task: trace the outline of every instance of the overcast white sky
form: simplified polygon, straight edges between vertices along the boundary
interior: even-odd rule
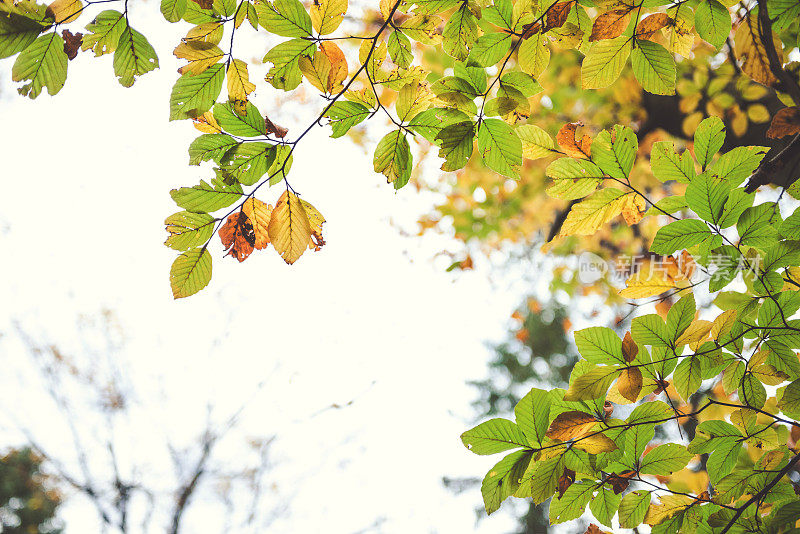
[[[488,355],[484,341],[503,338],[509,315],[522,295],[502,282],[493,286],[483,270],[454,277],[430,259],[448,243],[443,237],[405,238],[389,222],[390,217],[409,228],[432,201],[409,187],[396,194],[371,167],[372,156],[347,140],[331,140],[327,129],[316,131],[298,147],[291,184],[326,216],[326,247],[289,268],[272,251],[257,253],[242,264],[223,257],[215,237],[213,278],[210,287],[195,297],[173,302],[167,276],[175,253],[164,246],[163,218],[176,211],[167,191],[211,177],[211,168],[188,167],[186,148],[197,133],[188,122],[168,122],[168,97],[178,63],[171,54],[174,35],[153,40],[162,66],[125,91],[114,79],[110,56],[100,60],[84,55],[70,64],[69,81],[60,94],[31,101],[17,96],[10,87],[11,60],[0,63],[3,170],[3,192],[0,196],[0,257],[2,261],[0,351],[3,367],[25,368],[28,356],[13,339],[12,322],[20,321],[28,332],[70,349],[79,347],[76,317],[109,308],[117,314],[127,342],[118,355],[138,391],[136,429],[141,431],[137,442],[122,444],[123,456],[158,450],[165,432],[177,442],[190,442],[202,426],[209,401],[223,413],[240,405],[260,381],[268,377],[268,385],[250,404],[242,424],[242,435],[278,435],[274,492],[281,498],[291,498],[289,510],[271,532],[351,534],[386,516],[379,533],[475,532],[473,506],[479,502],[478,488],[459,499],[440,487],[441,476],[482,476],[494,459],[471,456],[459,442],[474,394],[464,381],[484,377]],[[0,400],[5,411],[12,405],[46,445],[57,449],[65,445],[62,427],[47,406],[30,403],[37,393],[19,379],[25,370],[0,376]],[[93,531],[94,512],[75,503],[64,510],[69,534]],[[288,113],[271,112],[272,89],[261,89],[256,104],[296,135],[301,126],[288,123]],[[195,515],[186,532],[215,534],[223,528],[207,515]],[[482,532],[503,532],[509,521],[500,514],[482,523]],[[170,465],[154,451],[147,477],[157,479]],[[353,406],[310,417],[332,403],[355,399]],[[3,417],[0,428],[9,439],[16,439],[11,419]],[[272,202],[281,193],[277,188],[259,197]]]

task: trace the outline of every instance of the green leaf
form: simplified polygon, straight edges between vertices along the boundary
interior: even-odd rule
[[[671,443],[658,446],[648,452],[642,459],[640,464],[639,473],[646,474],[665,476],[684,468],[694,455],[686,450],[686,446]]]
[[[659,95],[674,95],[675,91],[677,70],[673,56],[661,45],[649,40],[636,40],[636,46],[631,53],[632,68],[635,76],[645,90],[651,93]]]
[[[467,3],[463,3],[460,8],[451,15],[444,27],[442,35],[443,39],[443,48],[446,54],[459,60],[464,60],[468,57],[470,50],[478,39],[478,30],[477,21],[474,15],[469,9]]]
[[[651,216],[667,214],[673,214],[688,208],[684,196],[669,196],[657,201],[654,205],[649,208],[645,214],[645,216]]]
[[[648,314],[634,318],[631,324],[631,332],[632,336],[636,342],[644,345],[659,346],[670,346],[671,340],[667,333],[666,326],[661,317],[655,314]]]
[[[768,147],[754,146],[739,146],[724,154],[720,158],[709,165],[706,172],[717,179],[726,181],[732,187],[737,187],[755,171],[768,151]]]
[[[514,178],[518,177],[519,169],[522,162],[522,143],[510,125],[499,119],[486,119],[481,124],[477,138],[479,151],[486,166],[498,173],[508,177]]]
[[[558,480],[563,473],[564,465],[564,455],[560,455],[556,457],[537,462],[531,466],[530,479],[531,496],[534,502],[538,504],[542,503],[554,493],[557,487]]]
[[[546,170],[546,174],[554,180],[554,185],[547,189],[547,194],[553,197],[569,200],[582,198],[595,191],[597,187],[605,177],[604,172],[596,165],[588,160],[568,158],[559,158],[551,163]]]
[[[718,223],[719,228],[726,228],[735,224],[744,211],[752,206],[755,198],[755,193],[747,193],[742,189],[737,188],[732,191],[726,200],[723,209],[722,215]]]
[[[696,219],[682,219],[671,223],[658,229],[650,249],[653,252],[664,255],[670,255],[676,251],[688,248],[703,241],[705,239],[712,235],[710,230],[704,222]]]
[[[445,162],[441,168],[446,171],[454,171],[463,168],[467,163],[473,151],[474,131],[474,124],[470,121],[464,121],[444,127],[436,136],[435,141],[440,146],[439,157],[445,159]]]
[[[128,27],[124,14],[114,10],[105,10],[98,14],[92,23],[87,25],[86,29],[91,33],[84,35],[82,42],[82,50],[93,50],[96,56],[107,54],[115,51],[123,33]]]
[[[529,448],[529,443],[519,426],[506,419],[496,418],[484,422],[462,434],[461,439],[464,446],[472,452],[479,455],[489,455],[508,450],[522,447]]]
[[[178,79],[173,87],[170,99],[170,120],[177,120],[197,117],[211,109],[222,88],[225,78],[225,70],[222,63],[213,65],[198,75],[184,74]]]
[[[667,314],[666,327],[667,334],[673,341],[678,339],[682,333],[686,330],[693,321],[697,311],[695,298],[693,294],[689,294],[679,299],[669,310]]]
[[[387,46],[389,54],[393,62],[397,65],[407,69],[413,60],[412,46],[410,40],[402,32],[394,31],[389,35]]]
[[[638,142],[635,134],[632,129],[616,125],[613,131],[613,135],[606,130],[601,131],[594,139],[591,146],[591,153],[592,161],[607,175],[622,181],[627,181],[633,166],[638,148]]]
[[[212,160],[219,163],[223,156],[233,148],[239,144],[239,142],[226,134],[203,134],[194,140],[189,147],[189,165],[198,165],[203,161]]]
[[[623,35],[616,38],[598,41],[593,43],[582,63],[581,71],[582,87],[586,89],[598,89],[608,87],[618,78],[624,67],[631,52],[631,43],[628,36]]]
[[[302,73],[299,67],[299,61],[302,56],[312,57],[317,47],[313,42],[302,39],[293,39],[279,44],[273,48],[264,56],[263,61],[274,65],[268,72],[265,79],[276,88],[287,91],[297,88],[302,80]]]
[[[500,88],[497,95],[501,95],[506,91],[510,89],[514,89],[526,99],[531,97],[543,91],[543,87],[532,77],[524,72],[514,71],[504,74],[500,80]],[[482,94],[486,89],[475,88]]]
[[[622,496],[617,494],[610,488],[603,486],[591,502],[589,507],[592,513],[598,521],[604,525],[612,527],[612,520],[618,509]]]
[[[515,408],[515,416],[517,424],[527,438],[530,443],[540,446],[543,442],[550,423],[549,420],[551,401],[548,392],[544,390],[533,388],[518,402]]]
[[[596,364],[626,363],[622,350],[622,341],[614,330],[606,327],[589,327],[575,332],[575,343],[581,355],[586,361]]]
[[[763,203],[756,206],[746,209],[740,217],[736,225],[740,240],[740,244],[757,247],[763,250],[774,243],[778,238],[778,229],[775,227],[780,227],[780,216],[777,207],[774,203]]]
[[[173,262],[170,272],[170,282],[173,294],[175,299],[187,297],[195,294],[207,286],[210,281],[212,274],[212,259],[210,254],[206,248],[193,249],[183,253]]]
[[[267,171],[274,161],[276,154],[274,144],[260,143],[242,143],[227,153],[225,158],[226,162],[220,169],[224,177],[233,179],[244,185],[254,185]]]
[[[732,27],[732,23],[730,14],[727,8],[721,3],[716,0],[704,0],[700,2],[695,11],[695,26],[699,36],[717,48],[719,48],[723,45],[730,34]]]
[[[412,158],[409,145],[405,135],[401,130],[395,130],[382,138],[376,147],[373,162],[374,170],[385,175],[388,182],[393,184],[395,189],[399,189],[408,183],[411,175],[412,165]]]
[[[311,35],[312,27],[311,18],[299,0],[276,0],[272,2],[262,0],[255,4],[255,8],[258,15],[259,24],[270,33],[285,37],[303,37]]]
[[[572,401],[589,400],[601,398],[605,396],[611,383],[616,379],[620,369],[616,366],[598,366],[591,369],[587,372],[571,380],[569,389],[564,396],[564,401]]]
[[[453,124],[468,121],[469,117],[460,110],[453,109],[431,108],[418,114],[408,123],[408,127],[415,132],[419,134],[429,141],[435,143],[436,138],[443,129]]]
[[[636,490],[624,496],[621,501],[618,511],[619,520],[621,528],[634,528],[640,525],[644,520],[651,503],[651,492],[643,490]]]
[[[161,0],[160,7],[160,11],[166,20],[173,23],[180,21],[183,17],[186,11],[188,0]]]
[[[43,87],[47,87],[48,94],[54,95],[60,91],[66,80],[68,59],[64,49],[64,41],[55,31],[41,36],[19,54],[12,68],[12,79],[18,82],[26,80],[30,82],[17,89],[21,95],[35,98],[40,94]]]
[[[704,220],[715,224],[720,221],[725,202],[731,190],[730,184],[704,173],[696,177],[688,186],[685,193],[685,197],[688,205],[698,216]]]
[[[22,51],[32,44],[45,27],[38,22],[29,18],[13,13],[0,12],[0,59],[8,57]]]
[[[486,34],[477,39],[469,54],[469,60],[483,67],[488,67],[494,65],[502,60],[509,51],[512,41],[512,35],[497,32]]]
[[[114,55],[114,68],[115,74],[119,79],[120,84],[125,87],[129,87],[133,85],[136,76],[140,76],[159,67],[158,58],[154,49],[143,35],[137,31],[127,27],[120,37],[119,44]]]
[[[538,126],[527,124],[516,126],[516,132],[522,143],[522,154],[524,158],[532,160],[557,154],[554,141],[548,133]]]
[[[241,186],[237,183],[231,185],[227,185],[219,179],[213,179],[210,184],[202,180],[199,185],[171,190],[170,194],[177,205],[188,211],[199,212],[212,212],[231,205],[241,197],[243,193]]]
[[[702,363],[701,359],[695,356],[690,356],[680,361],[674,372],[673,379],[675,388],[684,400],[688,400],[690,396],[698,390],[702,382]]]
[[[332,128],[332,137],[337,138],[344,135],[355,125],[366,119],[372,111],[360,103],[345,101],[336,101],[324,115],[330,119],[330,124]]]
[[[244,116],[237,113],[232,103],[218,103],[213,106],[213,114],[214,118],[222,129],[229,134],[244,137],[257,137],[266,135],[265,121],[259,111],[251,102],[247,102]]]
[[[767,394],[764,386],[753,373],[747,372],[743,378],[739,391],[739,395],[740,399],[749,406],[759,409],[763,407],[766,401]]]
[[[674,180],[683,183],[689,183],[695,178],[696,174],[692,157],[687,151],[680,155],[676,154],[673,143],[666,141],[659,141],[653,144],[650,157],[652,171],[656,178],[663,182]]]
[[[168,217],[165,222],[167,231],[170,235],[165,242],[166,245],[176,250],[181,251],[200,246],[207,242],[212,236],[216,219],[207,213],[195,213],[186,211],[182,211],[174,214]]]
[[[711,453],[707,462],[707,470],[711,484],[717,484],[723,476],[733,471],[737,462],[739,453],[743,444],[739,441],[725,441],[717,444],[716,448]]]
[[[536,78],[540,76],[549,64],[550,56],[550,51],[546,44],[549,40],[543,33],[536,33],[523,41],[519,47],[517,60],[519,66],[522,71]]]
[[[694,136],[694,149],[696,158],[701,167],[704,168],[710,163],[714,155],[720,150],[724,143],[726,137],[724,123],[717,117],[710,117],[703,120],[696,129]]]
[[[521,480],[530,463],[533,453],[529,451],[517,451],[506,456],[491,469],[482,481],[481,490],[487,514],[491,514],[498,509],[503,500],[510,496],[519,488]]]
[[[561,497],[554,497],[549,508],[549,519],[552,524],[562,523],[576,519],[584,513],[587,505],[591,499],[597,485],[576,482],[570,485]]]

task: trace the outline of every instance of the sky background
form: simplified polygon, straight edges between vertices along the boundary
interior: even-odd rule
[[[504,339],[511,311],[521,300],[525,283],[513,273],[491,274],[484,262],[474,271],[456,275],[444,272],[447,262],[435,254],[454,245],[445,236],[405,237],[399,228],[414,229],[414,220],[431,208],[434,197],[408,187],[396,193],[372,168],[372,155],[347,139],[332,140],[328,128],[317,129],[299,145],[290,177],[293,187],[324,214],[326,247],[319,253],[308,252],[293,266],[287,266],[272,250],[255,254],[242,264],[221,256],[222,246],[215,237],[213,278],[209,287],[192,298],[173,301],[167,276],[176,252],[164,247],[163,219],[176,211],[168,190],[212,177],[210,167],[188,167],[186,148],[197,133],[188,121],[168,122],[168,97],[178,63],[171,54],[176,34],[162,21],[147,33],[159,54],[162,67],[124,90],[114,79],[110,55],[98,60],[84,53],[71,63],[67,85],[55,98],[44,94],[34,101],[19,97],[10,86],[11,60],[0,61],[0,144],[3,148],[4,190],[0,197],[0,257],[2,261],[0,355],[5,371],[0,377],[0,428],[6,445],[23,442],[18,426],[26,427],[46,449],[59,451],[68,466],[71,459],[65,424],[43,394],[28,353],[15,332],[20,328],[40,343],[52,343],[76,357],[112,359],[132,393],[133,409],[118,446],[125,465],[140,465],[139,477],[168,492],[171,466],[164,442],[189,446],[202,430],[211,404],[217,421],[247,403],[239,427],[219,451],[223,459],[235,463],[247,437],[276,435],[269,491],[281,513],[269,532],[350,534],[363,531],[382,517],[379,529],[364,532],[407,533],[504,532],[511,522],[502,512],[476,526],[473,509],[480,501],[478,487],[457,498],[441,486],[441,476],[481,476],[497,459],[470,455],[458,438],[471,422],[474,391],[464,382],[486,376],[487,341]],[[261,83],[255,103],[294,136],[306,125],[299,106],[276,106],[276,91]],[[95,511],[75,498],[63,510],[68,534],[97,531]],[[184,532],[213,533],[226,531],[215,508],[198,505],[191,512]],[[106,309],[112,311],[119,329],[113,350],[108,350],[101,328],[77,328]],[[85,416],[90,435],[101,435],[109,429]],[[273,203],[283,189],[279,185],[258,198]],[[343,409],[324,409],[353,400],[353,404]]]

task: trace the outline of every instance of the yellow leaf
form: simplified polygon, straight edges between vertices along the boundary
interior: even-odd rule
[[[248,67],[246,63],[238,59],[234,59],[230,64],[227,71],[227,79],[228,97],[238,108],[238,105],[247,102],[249,94],[255,90],[256,86],[249,80]]]
[[[687,508],[696,501],[691,497],[680,495],[661,495],[659,504],[651,504],[646,515],[644,522],[649,525],[655,525],[660,523],[664,520]]]
[[[201,24],[190,29],[183,41],[188,42],[205,42],[213,44],[219,44],[224,31],[224,28],[222,24],[218,22],[210,22]]]
[[[758,19],[751,14],[742,22],[735,32],[734,39],[735,45],[734,49],[736,57],[742,61],[742,71],[755,81],[767,86],[773,86],[778,83],[778,79],[774,76],[769,66],[769,61],[758,25]],[[774,31],[772,36],[779,61],[783,64],[783,53],[781,41]]]
[[[671,18],[673,22],[667,26],[662,30],[667,40],[667,49],[672,52],[687,58],[692,58],[692,54],[691,50],[694,42],[693,19],[693,14],[691,8],[687,5],[682,3],[673,8],[668,9],[667,13]]]
[[[272,206],[265,203],[253,197],[245,201],[242,207],[243,211],[250,221],[254,229],[255,239],[254,247],[259,250],[266,248],[270,241],[268,232],[268,228],[273,210]]]
[[[603,434],[593,434],[575,442],[574,446],[591,454],[598,454],[604,452],[608,452],[616,450],[618,447],[615,442],[605,435]]]
[[[429,86],[426,82],[421,83],[413,82],[406,85],[400,90],[396,103],[396,110],[400,121],[406,122],[421,112],[429,108],[436,97],[431,91]]]
[[[214,117],[212,112],[208,111],[201,116],[193,119],[193,124],[196,129],[204,133],[221,133],[222,129],[219,125]]]
[[[314,0],[310,10],[310,16],[314,29],[321,35],[329,34],[336,30],[341,23],[345,15],[348,8],[348,0]]]
[[[727,310],[721,314],[713,321],[713,325],[710,332],[712,339],[719,340],[720,336],[724,335],[730,332],[731,329],[735,323],[738,312],[737,310]]]
[[[639,266],[639,270],[626,280],[626,288],[618,293],[625,298],[643,298],[657,295],[674,288],[678,287],[676,282],[670,278],[665,270],[657,268],[650,262],[644,262]]]
[[[321,50],[325,55],[329,61],[331,66],[326,81],[326,93],[338,93],[343,87],[343,82],[347,79],[348,71],[348,65],[344,54],[340,48],[334,43],[329,41],[323,41],[320,45]]]
[[[312,205],[308,202],[301,199],[300,201],[303,206],[309,220],[311,235],[308,247],[311,249],[318,250],[325,244],[322,235],[322,226],[325,220],[321,213]]]
[[[712,330],[714,323],[704,320],[694,320],[676,341],[676,345],[683,345],[705,341],[710,331]]]
[[[311,230],[309,220],[304,208],[298,197],[287,190],[281,196],[272,212],[268,228],[268,236],[276,250],[288,264],[292,264],[300,258],[305,251],[311,236]]]
[[[620,190],[615,188],[605,188],[595,193],[572,208],[563,224],[560,232],[561,236],[580,235],[592,235],[601,227],[619,214],[627,201],[627,197],[635,193],[624,193]]]
[[[631,226],[637,224],[643,217],[647,206],[644,198],[636,194],[626,195],[626,200],[622,208],[622,215],[628,225]]]
[[[188,42],[182,42],[174,49],[174,55],[179,58],[190,62],[178,70],[179,73],[184,74],[188,73],[194,75],[201,73],[219,61],[225,54],[217,46],[210,43],[199,41],[192,41]]]
[[[546,436],[550,438],[566,441],[580,437],[592,431],[598,421],[592,415],[578,411],[567,411],[560,414],[555,418],[546,432]]]
[[[315,51],[313,59],[302,55],[299,61],[299,68],[308,81],[315,87],[324,93],[328,93],[327,89],[329,76],[332,66],[327,56],[322,51]]]
[[[55,0],[46,8],[46,13],[54,18],[55,22],[59,24],[72,22],[76,20],[84,8],[81,0]]]
[[[642,390],[643,382],[642,374],[639,368],[629,368],[622,371],[619,377],[617,384],[618,389],[621,395],[633,403],[638,399],[639,395]]]

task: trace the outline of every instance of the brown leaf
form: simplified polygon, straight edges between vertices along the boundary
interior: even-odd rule
[[[573,123],[568,123],[561,127],[556,137],[557,143],[566,154],[568,156],[581,159],[590,159],[590,155],[591,139],[588,135],[584,135],[579,144],[576,139],[576,131],[578,126],[584,126],[580,121]]]
[[[585,533],[586,534],[609,534],[608,532],[603,530],[597,525],[593,523],[588,526],[588,527]]]
[[[626,332],[622,344],[622,350],[624,358],[628,362],[632,362],[635,358],[638,353],[638,346],[633,339],[630,332]]]
[[[542,28],[541,24],[537,22],[538,23],[531,23],[524,26],[523,27],[522,39],[528,39],[533,35],[540,32]]]
[[[550,7],[547,12],[545,26],[543,32],[546,32],[552,29],[561,27],[566,23],[568,16],[574,2],[575,1],[568,1],[566,2],[558,2]]]
[[[605,480],[606,483],[610,484],[615,493],[616,494],[620,494],[627,488],[630,483],[630,478],[635,475],[635,471],[629,471],[619,474],[613,473],[608,476]]]
[[[226,255],[230,255],[242,263],[253,252],[255,241],[255,236],[253,227],[247,216],[242,212],[238,212],[229,216],[226,222],[219,230],[219,236],[223,244],[227,251]]]
[[[201,8],[206,9],[211,9],[213,6],[213,0],[190,0],[192,1],[199,5]]]
[[[564,441],[580,437],[590,432],[597,422],[594,416],[580,411],[567,411],[558,415],[551,424],[546,434],[547,437]]]
[[[69,30],[64,29],[62,35],[64,42],[64,50],[69,60],[74,60],[82,44],[83,33],[72,34]]]
[[[576,474],[575,471],[565,467],[563,474],[559,477],[558,481],[558,485],[559,499],[563,497],[564,492],[568,489],[570,485],[575,482],[575,478]]]
[[[653,393],[653,395],[657,395],[663,392],[669,387],[670,383],[668,380],[663,379],[656,382],[657,386],[657,388]]]
[[[773,118],[771,125],[766,134],[768,138],[776,139],[800,133],[800,107],[794,106],[780,109]]]
[[[622,8],[609,11],[598,16],[595,20],[589,40],[591,42],[599,40],[612,39],[622,35],[630,20],[630,13],[633,8],[627,6]]]
[[[643,383],[643,378],[639,368],[629,368],[623,370],[618,379],[617,386],[622,396],[632,402],[636,401],[642,389]]]
[[[605,419],[606,419],[611,416],[614,410],[614,406],[610,401],[606,401],[604,402],[603,411],[603,415]]]
[[[288,133],[288,128],[283,127],[278,125],[274,123],[266,116],[265,117],[266,134],[273,134],[279,138],[284,138]]]
[[[670,24],[671,20],[669,16],[665,13],[655,13],[644,18],[638,25],[636,29],[636,38],[649,40],[660,30]]]

